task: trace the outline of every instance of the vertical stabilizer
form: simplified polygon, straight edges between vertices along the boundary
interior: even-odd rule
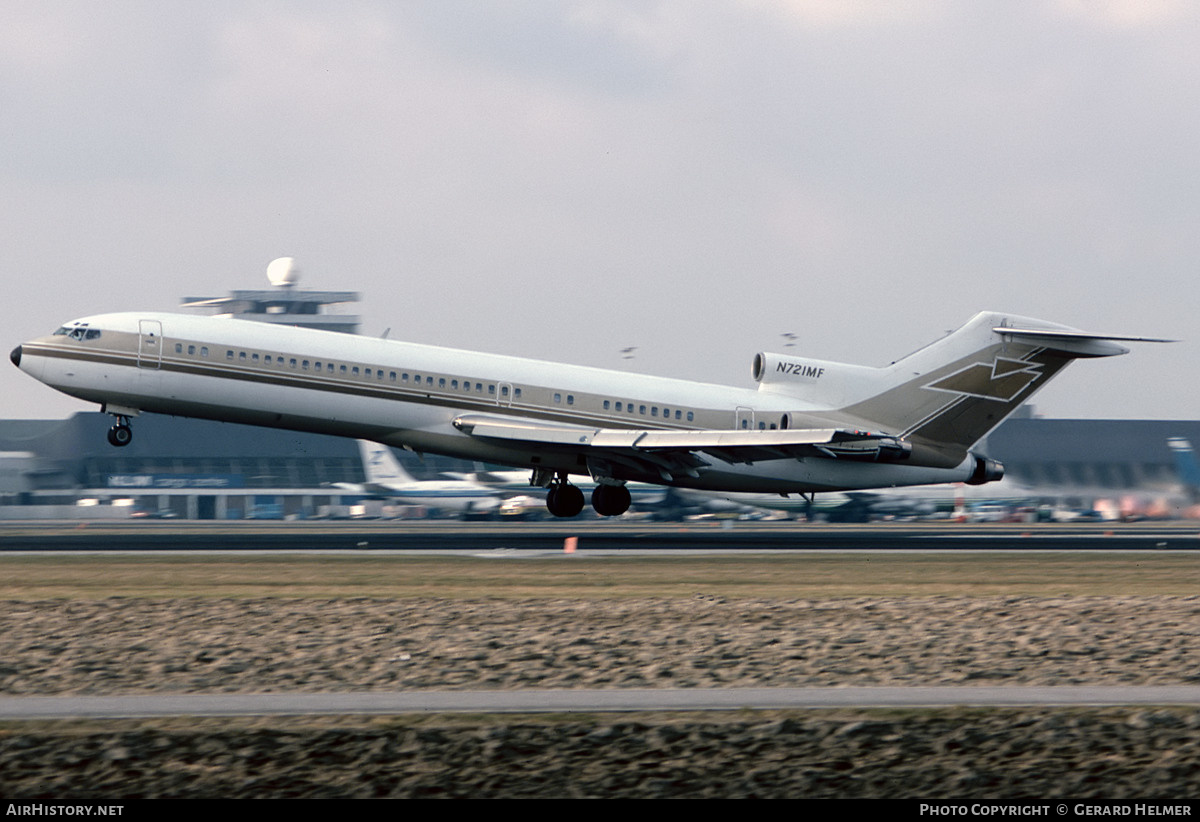
[[[416,480],[406,471],[388,446],[365,440],[358,440],[365,475],[368,483],[385,485],[392,484],[412,483]]]
[[[842,407],[842,412],[912,442],[914,462],[950,467],[961,461],[969,449],[1005,419],[1074,359],[1119,355],[1128,351],[1115,341],[1143,339],[1087,333],[1065,326],[1029,318],[985,311],[954,332],[879,371],[876,384],[882,391]]]

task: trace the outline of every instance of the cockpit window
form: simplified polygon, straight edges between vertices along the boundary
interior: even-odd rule
[[[78,325],[76,326],[65,326],[61,327],[54,332],[53,336],[67,336],[77,340],[93,340],[101,337],[101,331],[97,329],[91,329],[84,325]]]

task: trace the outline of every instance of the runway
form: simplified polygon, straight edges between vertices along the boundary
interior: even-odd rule
[[[1200,686],[1133,686],[961,687],[917,687],[548,690],[368,692],[311,694],[214,694],[0,698],[0,720],[122,719],[170,716],[300,716],[435,713],[561,713],[760,710],[859,708],[1039,707],[1200,706]]]
[[[1185,521],[1160,523],[1020,524],[887,523],[864,525],[827,525],[790,522],[737,522],[662,523],[582,521],[527,523],[462,523],[446,521],[368,521],[221,522],[172,520],[111,523],[0,523],[0,552],[119,550],[333,551],[352,550],[457,553],[501,550],[560,553],[568,537],[576,537],[578,548],[593,551],[827,551],[878,550],[967,551],[980,550],[1200,550],[1200,524]]]

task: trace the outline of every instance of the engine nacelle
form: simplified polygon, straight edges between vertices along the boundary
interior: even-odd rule
[[[1002,480],[1004,473],[1004,467],[1000,462],[973,454],[975,461],[975,468],[970,479],[966,480],[968,485],[981,485],[989,482]]]
[[[762,352],[755,355],[752,368],[755,381],[761,383],[785,383],[792,384],[808,382],[814,382],[822,377],[829,366],[835,364],[816,360],[796,358],[792,356]]]
[[[759,390],[795,396],[819,406],[835,408],[866,398],[882,390],[881,370],[876,368],[788,355],[763,352],[755,355],[752,367],[753,378],[759,383]]]

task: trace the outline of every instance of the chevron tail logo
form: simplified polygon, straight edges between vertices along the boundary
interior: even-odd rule
[[[1042,375],[1041,364],[1019,360],[997,357],[990,363],[974,363],[924,386],[924,388],[1003,402],[1009,402],[1015,399]]]

